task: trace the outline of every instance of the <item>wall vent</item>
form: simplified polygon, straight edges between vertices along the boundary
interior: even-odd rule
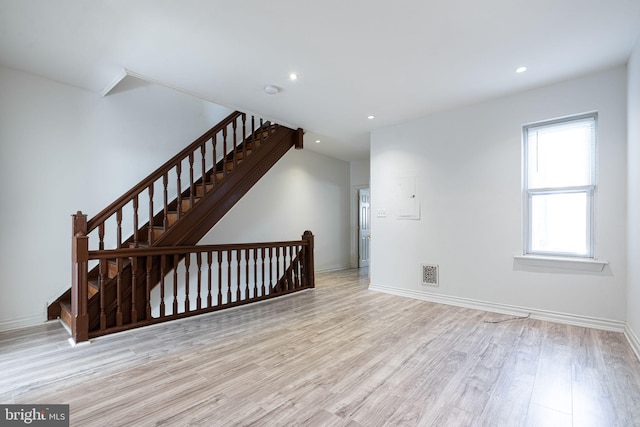
[[[422,285],[433,286],[438,286],[438,265],[422,264]]]

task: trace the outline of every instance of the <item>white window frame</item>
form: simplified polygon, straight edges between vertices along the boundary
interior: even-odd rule
[[[597,178],[597,143],[598,117],[596,111],[547,121],[533,123],[523,126],[522,140],[523,204],[523,256],[560,257],[582,259],[594,259],[595,202]],[[545,188],[529,188],[528,177],[528,136],[530,130],[538,128],[546,128],[564,124],[574,121],[580,121],[591,118],[594,122],[594,134],[591,150],[591,185]],[[569,252],[551,251],[538,251],[532,249],[532,198],[538,195],[561,194],[569,194],[572,193],[582,193],[586,194],[587,205],[585,215],[587,216],[586,222],[587,254]]]

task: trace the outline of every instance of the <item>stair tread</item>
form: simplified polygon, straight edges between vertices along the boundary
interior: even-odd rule
[[[59,302],[61,308],[69,313],[71,313],[71,301],[61,300]]]
[[[129,245],[130,248],[135,248],[137,247],[146,248],[150,246],[147,241],[139,241],[136,243],[131,242]]]

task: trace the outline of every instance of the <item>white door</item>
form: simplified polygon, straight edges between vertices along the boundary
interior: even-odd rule
[[[359,256],[358,261],[358,267],[365,267],[369,265],[370,249],[370,241],[371,237],[370,228],[370,191],[368,188],[358,189],[358,204],[359,208],[358,223],[359,242],[358,249]]]

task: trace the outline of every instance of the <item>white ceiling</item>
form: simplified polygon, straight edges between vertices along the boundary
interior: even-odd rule
[[[396,0],[325,0],[319,1],[287,0],[0,0],[0,64],[99,93],[109,89],[125,69],[134,75],[172,87],[228,107],[258,114],[306,130],[305,147],[346,160],[368,158],[369,132],[375,128],[398,123],[434,112],[547,84],[625,63],[640,34],[640,0]],[[282,88],[277,95],[267,95],[262,89],[269,83]],[[525,64],[529,71],[518,75],[513,70]],[[298,81],[289,81],[291,71],[299,74]]]

